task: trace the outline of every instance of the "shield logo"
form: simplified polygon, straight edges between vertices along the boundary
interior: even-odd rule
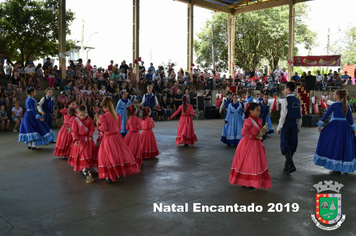
[[[317,184],[313,185],[317,190],[316,199],[316,214],[311,214],[311,217],[316,226],[323,230],[331,231],[336,229],[340,227],[343,222],[345,221],[346,215],[341,212],[341,199],[340,189],[344,186],[336,181],[324,181]],[[334,192],[336,193],[327,193],[330,191]],[[324,191],[328,191],[325,194]]]
[[[325,224],[329,225],[334,224],[341,219],[341,194],[316,194],[316,217],[319,222]]]

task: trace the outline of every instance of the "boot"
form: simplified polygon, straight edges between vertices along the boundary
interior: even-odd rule
[[[290,152],[286,152],[285,155],[286,159],[284,171],[288,174],[296,171],[296,167],[294,165],[293,160],[293,156]]]

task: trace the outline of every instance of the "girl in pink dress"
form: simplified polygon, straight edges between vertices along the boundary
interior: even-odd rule
[[[134,158],[135,158],[137,164],[138,164],[140,168],[142,164],[142,159],[141,154],[142,156],[140,141],[140,130],[142,130],[142,119],[139,117],[137,117],[137,109],[135,105],[131,105],[126,108],[127,112],[127,118],[126,129],[129,132],[125,135],[124,139],[127,145],[132,153]]]
[[[76,113],[74,108],[76,103],[72,100],[67,102],[67,108],[64,108],[60,110],[61,114],[63,114],[64,118],[64,122],[59,132],[54,152],[54,156],[56,156],[61,157],[66,159],[69,157],[71,149],[72,139],[72,135],[70,134],[70,130],[69,121],[71,117],[76,116]]]
[[[143,110],[142,115],[142,131],[140,136],[141,144],[142,157],[143,159],[147,159],[154,158],[159,155],[159,151],[157,145],[156,139],[154,134],[152,130],[155,126],[151,117],[150,118],[151,113],[151,109],[149,107],[145,107]]]
[[[131,175],[136,174],[140,172],[139,165],[135,161],[135,159],[129,149],[120,133],[121,127],[121,120],[120,115],[116,114],[110,97],[105,97],[102,102],[102,106],[106,114],[100,116],[99,121],[99,128],[104,134],[100,144],[98,155],[98,171],[99,179],[105,178],[109,184],[117,178],[121,176]]]
[[[193,112],[193,108],[192,105],[188,104],[188,101],[186,96],[184,95],[182,99],[182,103],[177,110],[173,115],[169,117],[169,121],[177,115],[181,112],[183,112],[182,113],[179,120],[178,128],[176,140],[176,145],[184,144],[185,146],[192,145],[198,140],[194,132],[193,122],[191,116],[195,117],[197,115]]]
[[[73,139],[73,143],[69,159],[67,163],[74,167],[74,171],[82,171],[83,175],[87,178],[87,169],[93,167],[97,167],[97,158],[95,154],[95,144],[93,140],[93,135],[95,131],[94,121],[88,116],[87,109],[85,105],[81,105],[77,110],[78,116],[71,120],[69,122],[71,126],[71,132]]]
[[[266,133],[261,131],[262,125],[262,119],[258,118],[260,114],[260,106],[256,103],[249,103],[246,108],[244,125],[241,133],[243,137],[240,141],[236,150],[230,173],[229,183],[254,188],[271,188],[271,181],[267,164],[265,149],[262,143],[262,136]]]

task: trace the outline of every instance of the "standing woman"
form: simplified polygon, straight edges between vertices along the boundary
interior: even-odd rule
[[[193,111],[193,106],[189,104],[188,105],[188,100],[186,96],[184,95],[182,99],[182,103],[177,110],[173,115],[169,117],[170,120],[181,112],[181,115],[179,121],[177,134],[176,141],[176,145],[184,144],[184,146],[193,145],[198,140],[194,132],[193,122],[191,116],[195,117],[196,115]]]
[[[127,119],[126,108],[131,105],[131,101],[127,98],[127,93],[124,89],[122,92],[122,97],[119,101],[116,107],[116,113],[120,115],[122,122],[121,126],[121,130],[120,132],[123,138],[128,132],[128,130],[126,128]]]
[[[241,133],[244,121],[243,120],[243,108],[242,104],[238,101],[238,95],[234,93],[233,97],[233,101],[229,104],[223,128],[221,137],[221,141],[229,146],[238,145],[239,142],[242,137]]]
[[[121,176],[131,175],[139,173],[139,166],[136,162],[131,152],[125,142],[123,138],[120,134],[121,126],[121,120],[120,115],[116,114],[110,97],[105,97],[102,102],[102,106],[105,114],[100,116],[99,121],[99,129],[104,132],[104,136],[100,143],[100,147],[98,153],[98,169],[99,179],[105,178],[109,184],[117,178]]]
[[[36,91],[33,87],[29,87],[27,90],[28,99],[27,97],[25,104],[26,111],[23,117],[22,121],[20,125],[19,136],[18,142],[24,142],[28,145],[28,149],[37,150],[41,149],[36,146],[38,145],[43,145],[51,142],[55,139],[55,134],[48,126],[44,121],[40,114],[38,114],[36,110],[37,104],[36,100],[34,98],[36,95]]]
[[[336,102],[331,105],[321,120],[317,124],[320,135],[316,150],[314,157],[314,163],[336,172],[350,173],[355,171],[356,167],[355,144],[355,127],[353,118],[350,107],[347,103],[347,91],[338,89],[334,93],[334,98]],[[322,127],[324,122],[332,113],[332,117],[329,123],[323,128]]]

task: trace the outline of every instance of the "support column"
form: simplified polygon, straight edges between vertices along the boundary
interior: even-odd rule
[[[59,67],[61,74],[62,79],[65,79],[66,77],[66,58],[65,54],[66,50],[66,0],[59,0],[59,51],[59,55],[63,55],[61,56],[59,56]]]
[[[295,25],[295,7],[294,0],[290,0],[289,5],[289,40],[288,59],[291,60],[293,63],[294,51],[294,43]],[[293,66],[289,64],[288,65],[288,81],[290,81],[293,74]]]
[[[234,66],[231,64],[234,63],[235,53],[235,34],[236,30],[235,25],[235,19],[234,15],[230,14],[228,14],[228,72],[234,79]]]
[[[133,0],[133,59],[131,60],[135,61],[134,60],[139,58],[139,33],[140,17],[140,13],[139,8],[140,0]],[[139,81],[139,64],[137,64],[133,63],[133,73],[135,73],[136,77],[136,81]]]
[[[194,37],[193,29],[194,25],[193,20],[193,11],[194,5],[193,1],[189,1],[191,2],[187,4],[188,8],[187,6],[187,70],[190,74],[191,65],[193,62],[193,35]]]

